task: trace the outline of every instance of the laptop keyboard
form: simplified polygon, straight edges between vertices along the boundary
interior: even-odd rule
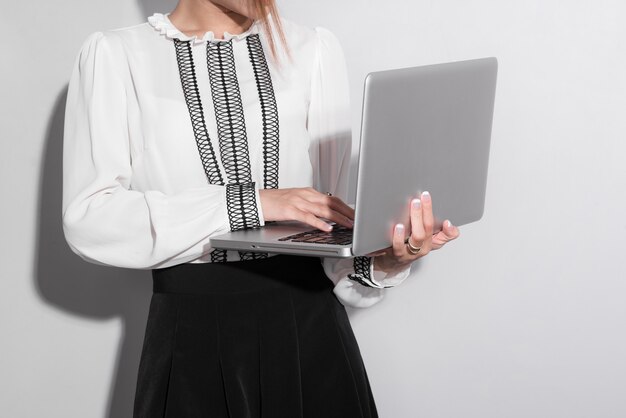
[[[348,228],[337,225],[334,225],[333,230],[329,232],[327,232],[320,230],[313,230],[291,235],[278,239],[278,241],[285,241],[323,244],[346,245],[352,243],[352,234],[353,230]]]

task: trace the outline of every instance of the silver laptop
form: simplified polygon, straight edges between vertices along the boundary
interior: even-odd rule
[[[479,59],[370,73],[365,79],[359,159],[357,172],[356,211],[353,231],[336,225],[331,233],[315,230],[311,226],[297,222],[274,222],[260,228],[231,232],[211,238],[211,247],[223,249],[331,257],[349,257],[368,254],[391,246],[394,225],[402,222],[409,233],[409,201],[428,189],[433,199],[436,232],[441,230],[443,220],[448,219],[458,226],[479,220],[483,216],[497,72],[497,59],[492,57]]]

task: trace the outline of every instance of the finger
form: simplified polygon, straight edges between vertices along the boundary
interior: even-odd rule
[[[320,205],[325,209],[322,210],[327,210],[332,218],[328,218],[338,223],[349,228],[352,228],[354,224],[354,211],[348,206],[343,203],[339,198],[331,197],[325,202]]]
[[[405,240],[405,229],[403,224],[396,224],[393,235],[392,240],[392,245],[393,253],[395,257],[399,258],[403,257],[407,255]]]
[[[424,191],[421,196],[422,208],[422,214],[424,231],[427,238],[431,237],[433,235],[434,225],[434,217],[433,212],[432,199],[428,191]]]
[[[323,204],[316,204],[308,203],[306,206],[305,211],[312,212],[316,217],[324,218],[343,226],[349,228],[353,228],[353,221],[342,214],[335,211]]]
[[[332,196],[333,197],[327,197],[329,201],[329,207],[336,211],[340,213],[349,219],[354,220],[355,214],[355,210],[340,199],[340,198]]]
[[[423,223],[422,214],[421,200],[417,198],[411,201],[410,217],[411,223],[411,243],[418,247],[421,246],[425,239],[425,232]]]
[[[460,235],[460,229],[453,225],[450,220],[445,220],[443,224],[442,230],[441,232],[447,237],[449,241],[458,238]]]
[[[431,247],[434,251],[435,250],[439,249],[449,241],[445,235],[441,232],[435,234],[432,239],[431,242]]]
[[[309,212],[303,211],[299,209],[294,209],[294,213],[292,218],[299,221],[307,224],[315,228],[319,229],[323,231],[329,232],[333,229],[331,225],[323,221],[313,214]]]
[[[337,212],[333,212],[333,215],[332,220],[336,223],[347,228],[352,229],[354,226],[354,221],[351,219]]]
[[[334,210],[340,213],[344,216],[348,218],[353,220],[355,211],[338,197],[318,192],[314,189],[310,188],[306,188],[304,191],[306,197],[305,198],[313,202],[318,203],[324,204]]]
[[[442,229],[440,232],[434,235],[432,241],[433,245],[433,249],[437,249],[446,244],[446,243],[459,237],[461,231],[448,220],[443,223]]]
[[[323,218],[348,228],[353,228],[353,221],[341,214],[334,211],[322,203],[315,203],[310,200],[314,193],[319,193],[314,190],[310,191],[306,190],[304,195],[297,195],[294,199],[294,206],[302,212],[311,214],[318,218]],[[324,230],[326,229],[320,228],[320,229]]]
[[[352,229],[354,226],[354,221],[342,215],[337,212],[331,211],[331,213],[329,217],[324,216],[324,219],[325,218],[337,224],[347,228]]]

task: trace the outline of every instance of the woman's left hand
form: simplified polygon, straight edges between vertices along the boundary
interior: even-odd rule
[[[420,199],[416,198],[411,201],[410,220],[410,234],[408,240],[404,240],[406,235],[402,224],[397,224],[394,229],[392,247],[375,254],[374,263],[375,270],[391,273],[401,270],[414,261],[426,255],[432,250],[436,250],[442,247],[448,242],[457,238],[460,234],[459,229],[451,224],[449,220],[445,220],[441,231],[433,235],[434,223],[432,200],[429,192],[423,192]]]

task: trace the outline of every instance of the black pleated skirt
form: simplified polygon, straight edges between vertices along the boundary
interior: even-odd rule
[[[345,310],[332,291],[332,283],[327,279],[318,258],[281,255],[261,260],[223,263],[185,264],[153,271],[154,288],[139,371],[134,413],[135,418],[155,417],[304,418],[340,417],[377,418],[376,408],[360,352]]]

